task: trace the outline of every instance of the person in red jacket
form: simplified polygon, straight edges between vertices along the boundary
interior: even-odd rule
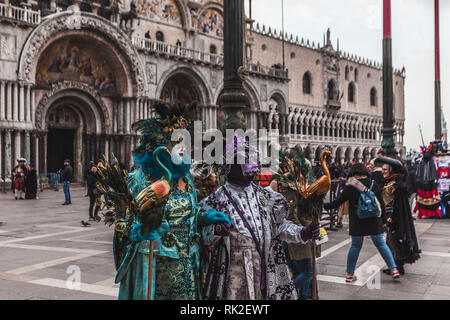
[[[23,193],[25,190],[25,180],[27,173],[27,169],[25,165],[26,161],[26,160],[22,158],[18,158],[20,159],[17,159],[18,165],[14,168],[13,173],[13,185],[14,189],[15,197],[16,200],[21,199],[19,200],[24,200]]]

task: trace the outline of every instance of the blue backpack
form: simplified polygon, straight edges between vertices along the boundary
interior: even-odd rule
[[[370,218],[379,217],[381,214],[380,208],[378,202],[374,193],[372,190],[374,184],[373,180],[370,189],[365,188],[364,190],[359,190],[360,192],[357,211],[356,213],[359,219],[366,219]]]

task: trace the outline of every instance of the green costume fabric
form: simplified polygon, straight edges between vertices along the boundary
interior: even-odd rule
[[[199,280],[200,268],[199,245],[200,237],[197,221],[200,209],[198,205],[194,186],[191,178],[187,176],[186,190],[174,190],[165,205],[162,227],[157,230],[161,238],[154,241],[154,251],[152,285],[152,299],[159,300],[192,300],[201,298]],[[146,300],[148,295],[149,247],[151,241],[141,241],[134,258],[125,261],[130,266],[120,266],[128,269],[122,279],[117,279],[120,283],[119,299]],[[139,168],[129,175],[129,187],[135,196],[148,185],[154,182]],[[133,250],[131,245],[129,250]]]

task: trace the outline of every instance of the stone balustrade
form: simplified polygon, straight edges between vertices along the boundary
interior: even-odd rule
[[[179,46],[163,42],[156,40],[148,39],[136,36],[132,36],[132,44],[139,49],[147,51],[152,53],[156,53],[180,59],[184,59],[187,61],[197,63],[202,63],[207,65],[211,65],[216,67],[223,68],[224,62],[223,56],[200,51]],[[257,76],[262,76],[273,77],[288,80],[288,71],[281,69],[269,67],[258,64],[247,64],[246,71]]]
[[[209,64],[220,67],[223,67],[223,57],[219,55],[213,54],[192,49],[185,48],[180,46],[170,44],[156,40],[149,39],[133,36],[132,39],[132,44],[139,49],[141,49],[152,52],[166,55],[184,59],[188,61],[193,62]]]
[[[41,15],[40,10],[36,11],[30,9],[14,6],[10,4],[6,4],[0,3],[0,19],[3,18],[28,23],[26,24],[36,25],[41,22]]]

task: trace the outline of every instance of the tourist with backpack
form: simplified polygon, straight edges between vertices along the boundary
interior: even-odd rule
[[[394,280],[398,280],[400,276],[392,254],[383,237],[386,220],[384,204],[381,192],[377,184],[371,179],[371,175],[363,163],[356,163],[350,169],[348,176],[348,180],[342,192],[333,202],[323,205],[326,210],[337,208],[347,201],[349,201],[349,232],[352,239],[352,244],[347,256],[347,269],[346,282],[350,283],[358,280],[354,274],[359,254],[363,244],[364,237],[369,235],[388,266],[391,274]]]

